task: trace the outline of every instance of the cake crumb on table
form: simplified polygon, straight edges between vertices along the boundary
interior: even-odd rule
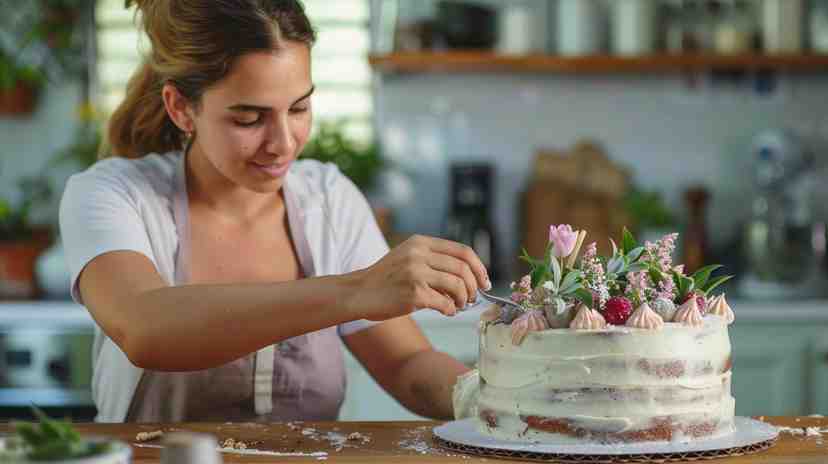
[[[144,442],[148,441],[153,440],[162,436],[165,433],[161,430],[155,430],[157,431],[145,432],[141,432],[137,433],[135,440],[138,442]]]

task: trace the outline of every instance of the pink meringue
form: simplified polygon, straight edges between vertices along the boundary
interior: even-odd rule
[[[713,314],[721,317],[726,320],[727,324],[732,324],[735,319],[734,313],[729,305],[726,301],[725,294],[720,294],[713,299],[708,305],[709,309],[709,314]]]
[[[511,327],[512,341],[513,345],[518,346],[529,332],[540,331],[545,330],[549,328],[548,324],[542,312],[538,310],[531,310],[520,316],[512,322]]]
[[[645,301],[631,315],[626,324],[626,326],[650,330],[658,330],[662,329],[664,325],[664,321],[661,316],[654,311]]]
[[[674,322],[676,322],[693,327],[699,327],[703,325],[703,322],[696,298],[691,298],[681,306],[674,316]]]
[[[580,304],[577,312],[569,327],[570,329],[581,330],[596,330],[605,329],[607,325],[606,321],[602,315],[597,311],[589,308],[584,304]]]

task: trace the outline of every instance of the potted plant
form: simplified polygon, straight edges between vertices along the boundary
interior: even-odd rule
[[[674,214],[666,205],[659,191],[649,191],[638,188],[633,188],[626,195],[623,201],[624,207],[634,225],[633,227],[637,235],[641,237],[643,243],[647,241],[655,242],[675,227],[676,221]]]
[[[5,33],[0,38],[0,114],[15,115],[30,113],[34,109],[38,95],[47,82],[61,82],[68,77],[84,77],[88,61],[84,33],[91,25],[93,0],[38,0],[16,4],[15,14],[0,15],[0,27]]]
[[[342,173],[350,179],[362,192],[367,194],[372,189],[383,164],[377,144],[373,142],[362,142],[347,134],[346,130],[347,120],[342,119],[331,121],[324,121],[320,122],[316,133],[307,144],[302,153],[302,157],[336,164]],[[389,237],[391,226],[391,214],[389,208],[376,205],[372,205],[377,222],[385,236]]]
[[[132,453],[130,446],[123,442],[104,438],[84,438],[74,429],[71,423],[52,419],[37,408],[33,408],[39,423],[18,422],[14,424],[14,432],[11,436],[0,438],[0,463],[14,463],[21,464],[43,462],[70,464],[129,464]]]
[[[34,108],[39,91],[45,83],[45,77],[42,72],[32,66],[24,65],[0,48],[0,114],[17,115],[31,113]]]
[[[0,197],[0,299],[27,299],[37,295],[37,287],[35,277],[35,265],[37,258],[50,244],[50,227],[32,223],[32,211],[37,207],[43,205],[51,199],[53,193],[47,178],[43,176],[23,177],[18,183],[22,197],[17,204],[6,198]]]

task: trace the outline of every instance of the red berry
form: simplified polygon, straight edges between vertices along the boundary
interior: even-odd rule
[[[604,310],[604,316],[607,323],[614,325],[624,325],[630,316],[633,310],[631,302],[626,297],[612,297],[606,302]]]
[[[683,304],[687,302],[692,296],[696,296],[696,301],[699,311],[703,316],[706,312],[706,303],[707,305],[706,299],[703,293],[699,292],[692,292],[687,295],[682,303]]]

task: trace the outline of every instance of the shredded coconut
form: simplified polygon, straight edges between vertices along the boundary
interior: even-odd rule
[[[165,433],[161,430],[157,430],[155,431],[145,432],[141,432],[137,433],[135,440],[138,442],[144,442],[148,441],[153,440],[162,436]]]
[[[315,457],[318,459],[327,458],[328,453],[323,451],[306,453],[304,452],[279,452],[254,449],[241,449],[217,447],[217,451],[224,453],[230,454],[261,455],[281,457]],[[161,449],[164,447],[160,445],[140,444],[134,444],[134,446],[144,448],[152,448]]]

